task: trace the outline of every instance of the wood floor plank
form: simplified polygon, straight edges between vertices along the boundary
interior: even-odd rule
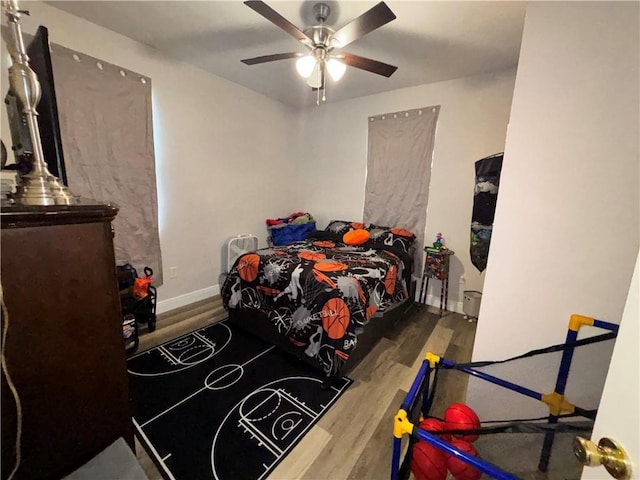
[[[332,438],[331,434],[316,424],[303,438],[300,442],[285,458],[267,478],[270,480],[293,479],[301,478],[322,451],[324,447]]]
[[[413,319],[397,335],[395,339],[397,343],[402,346],[398,350],[397,362],[407,366],[412,367],[416,357],[421,355],[425,343],[439,323],[438,315],[424,311],[413,316]]]
[[[390,387],[398,376],[406,375],[406,367],[392,361],[381,364],[379,373],[369,382],[361,382],[352,390],[353,386],[341,397],[341,405],[334,411],[329,411],[325,417],[333,413],[327,422],[332,421],[331,428],[333,439],[323,450],[319,456],[302,478],[309,479],[342,479],[347,478],[375,430],[377,423],[372,419],[381,419],[398,389]],[[346,398],[351,390],[351,398]]]
[[[137,437],[135,437],[135,442],[136,456],[141,466],[150,480],[163,480],[162,476],[157,468],[139,441]]]
[[[387,479],[390,473],[393,444],[393,419],[407,394],[404,390],[398,390],[388,406],[372,435],[347,478],[351,480],[374,479],[374,478]]]
[[[408,374],[403,377],[398,386],[401,390],[409,391],[416,375],[424,359],[426,352],[430,352],[434,354],[442,356],[448,347],[454,332],[452,329],[441,326],[440,321],[430,336],[423,346],[422,352],[415,360],[412,366],[408,371]]]
[[[442,418],[447,407],[453,403],[464,403],[466,399],[466,395],[468,384],[468,375],[456,370],[441,370],[439,376],[433,404],[430,411],[430,415]],[[445,354],[445,358],[452,358],[459,351],[459,347],[452,344]]]

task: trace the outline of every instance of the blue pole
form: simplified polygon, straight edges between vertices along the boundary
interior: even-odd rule
[[[569,372],[575,347],[570,347],[563,351],[555,388],[555,394],[564,395]],[[545,434],[538,467],[539,472],[545,472],[547,471],[555,436],[553,430]],[[565,343],[568,344],[575,342],[577,340],[578,330],[568,329]],[[558,415],[551,413],[548,418],[548,424],[557,424],[558,420]]]
[[[478,470],[489,475],[494,478],[500,480],[517,480],[517,478],[511,474],[502,470],[494,465],[467,453],[459,450],[454,447],[449,443],[441,439],[437,436],[429,433],[424,430],[417,428],[417,435],[419,439],[433,445],[446,453],[459,459],[472,466]]]
[[[401,408],[406,411],[410,411],[410,407],[413,403],[418,392],[426,372],[429,367],[429,363],[427,360],[423,360],[422,364],[418,373],[416,376]]]
[[[429,401],[430,387],[430,379],[431,373],[434,369],[433,370],[429,364],[425,374],[425,381],[423,387],[423,393],[421,409],[422,416],[425,418],[428,416],[429,404],[428,406]]]
[[[542,394],[527,388],[485,373],[477,371],[469,367],[456,367],[457,370],[463,371],[471,375],[482,379],[494,384],[501,386],[537,400],[542,400]]]
[[[391,480],[399,480],[400,457],[401,451],[401,438],[394,438],[393,448],[392,465],[391,476]]]
[[[617,333],[619,329],[619,325],[608,322],[607,322],[600,320],[594,319],[593,324],[594,327],[596,327],[612,331]]]

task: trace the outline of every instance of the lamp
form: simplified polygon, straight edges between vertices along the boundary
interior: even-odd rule
[[[27,12],[20,10],[17,0],[1,0],[0,5],[7,17],[8,37],[6,42],[12,61],[9,70],[9,91],[17,100],[22,110],[23,118],[27,126],[33,150],[33,158],[30,172],[21,176],[14,198],[16,202],[25,205],[37,205],[41,206],[60,205],[68,205],[77,203],[76,199],[66,186],[50,173],[44,158],[40,133],[37,119],[38,113],[36,109],[41,97],[40,83],[34,71],[30,68],[21,28],[19,21],[22,14]]]
[[[327,69],[329,73],[334,81],[339,81],[345,73],[346,69],[346,65],[338,60],[331,58],[326,64]]]
[[[316,65],[316,60],[312,55],[307,55],[300,58],[296,61],[296,68],[299,74],[305,79],[310,77],[313,72]]]
[[[296,70],[303,78],[307,79],[307,84],[314,88],[320,88],[322,81],[322,71],[326,69],[334,81],[339,81],[343,76],[346,70],[346,65],[342,62],[334,58],[325,61],[326,57],[326,51],[319,51],[315,50],[313,55],[307,55],[299,58],[296,62]]]
[[[315,88],[320,88],[322,85],[322,79],[323,75],[321,63],[314,63],[314,67],[308,77],[306,82],[310,87]]]

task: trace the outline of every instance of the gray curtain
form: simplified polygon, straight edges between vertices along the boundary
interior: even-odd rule
[[[404,228],[413,232],[417,236],[414,254],[414,272],[420,272],[422,268],[422,254],[432,161],[432,156],[436,125],[439,112],[439,105],[411,110],[369,117],[367,168],[363,222],[379,225]]]
[[[118,264],[132,263],[141,276],[144,265],[153,268],[156,286],[162,284],[162,266],[158,227],[158,215],[152,117],[151,80],[147,77],[57,45],[52,45],[52,61],[66,170],[70,189],[74,194],[102,202],[113,202],[121,208],[114,222],[116,260]]]

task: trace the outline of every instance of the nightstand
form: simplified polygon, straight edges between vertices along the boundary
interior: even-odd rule
[[[440,315],[446,310],[448,302],[448,292],[450,257],[456,253],[454,251],[446,248],[425,247],[425,261],[421,284],[419,300],[420,303],[426,304],[429,281],[431,278],[441,281],[440,300]]]

